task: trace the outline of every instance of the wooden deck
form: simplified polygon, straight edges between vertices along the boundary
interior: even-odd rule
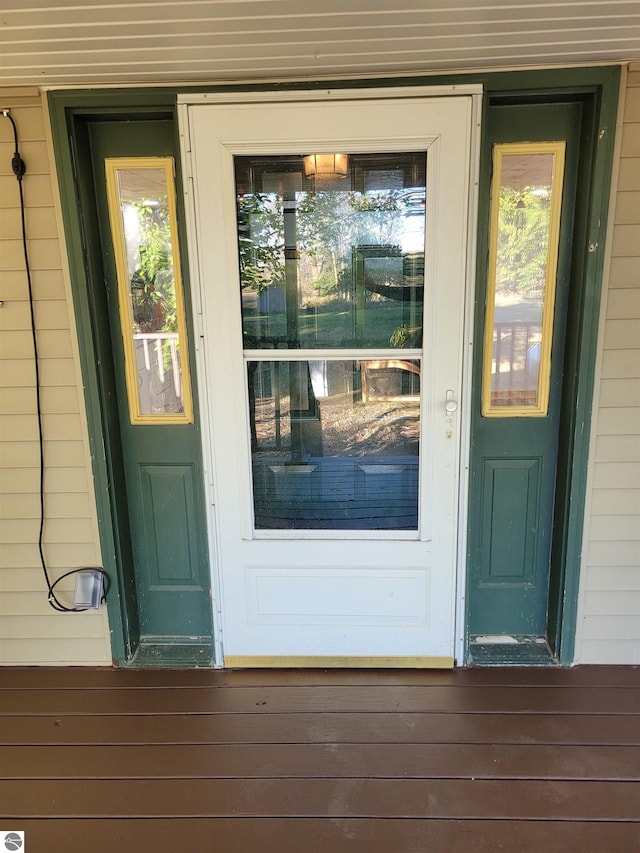
[[[640,849],[640,670],[632,668],[586,667],[571,669],[473,669],[450,672],[398,671],[214,671],[55,669],[0,669],[0,829],[26,830],[25,853],[89,853],[189,851],[302,853],[468,851],[629,853]]]

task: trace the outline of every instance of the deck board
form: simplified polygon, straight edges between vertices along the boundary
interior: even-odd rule
[[[368,713],[190,715],[146,715],[128,714],[105,716],[10,716],[2,718],[0,742],[8,745],[17,744],[91,744],[97,741],[105,745],[159,743],[291,743],[496,743],[521,744],[636,745],[639,740],[637,717],[630,715],[582,715],[428,714]]]
[[[357,712],[365,708],[370,712],[388,712],[398,709],[398,688],[389,686],[322,686],[269,686],[260,687],[199,689],[188,687],[175,691],[141,688],[135,690],[135,706],[128,713],[148,714],[289,713]],[[474,686],[460,690],[448,685],[422,686],[411,685],[402,688],[402,711],[408,712],[487,713],[547,713],[640,714],[640,688],[549,687],[527,688],[503,686],[498,690],[493,687]],[[19,689],[0,692],[0,714],[36,715],[46,713],[74,714],[110,715],[122,712],[130,695],[130,690],[113,688],[108,690],[49,690],[45,693]]]
[[[378,817],[475,819],[550,819],[634,821],[640,813],[640,786],[621,782],[599,781],[480,780],[470,779],[269,779],[194,779],[186,780],[147,778],[122,780],[30,780],[22,785],[12,781],[0,781],[0,807],[19,820],[26,817],[232,817]]]
[[[353,670],[330,669],[326,670],[310,669],[302,670],[276,669],[269,671],[268,686],[298,686],[311,685],[356,687],[366,685],[379,686],[453,686],[457,688],[479,686],[519,686],[525,688],[550,686],[571,687],[640,687],[640,667],[590,665],[570,668],[526,668],[473,668],[449,670],[418,670],[414,669],[382,670],[371,669]],[[64,668],[0,667],[0,689],[63,689],[156,688],[168,690],[185,688],[236,687],[264,686],[267,680],[264,671],[249,669],[227,670],[177,670],[149,669],[138,670],[71,667]]]
[[[107,750],[102,746],[21,746],[0,747],[0,779],[61,779],[220,778],[297,778],[482,779],[591,779],[595,776],[606,781],[638,780],[640,776],[640,747],[591,746],[588,751],[582,746],[559,745],[429,744],[204,744],[113,746]]]
[[[238,853],[268,848],[300,853],[450,850],[455,851],[567,851],[623,853],[640,848],[640,671],[631,667],[580,667],[573,669],[491,669],[436,671],[208,671],[0,668],[0,827],[24,829],[28,851],[89,850],[95,853],[124,849],[162,853],[178,849]]]
[[[247,853],[251,851],[276,850],[280,853],[397,853],[424,853],[428,851],[450,851],[454,853],[526,853],[531,850],[552,853],[628,853],[638,848],[638,824],[606,822],[483,820],[344,819],[242,819],[232,818],[188,819],[76,819],[71,820],[21,821],[33,851],[90,851],[94,853],[112,853],[116,850],[130,850],[139,853],[173,853],[177,850],[190,849],[199,853]]]

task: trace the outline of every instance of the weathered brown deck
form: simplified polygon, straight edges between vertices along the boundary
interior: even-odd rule
[[[123,671],[76,669],[0,669],[0,829],[26,829],[26,853],[89,853],[189,851],[291,851],[332,853],[382,851],[514,851],[626,853],[640,849],[640,671],[632,668],[587,667],[572,669],[475,669],[450,672],[386,671]]]

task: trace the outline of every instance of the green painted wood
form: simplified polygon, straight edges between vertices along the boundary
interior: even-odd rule
[[[241,81],[217,84],[93,89],[73,89],[48,92],[48,99],[53,108],[69,108],[75,113],[93,114],[99,111],[107,112],[130,110],[139,112],[141,108],[157,107],[162,108],[173,105],[177,94],[191,94],[225,92],[299,91],[324,89],[385,88],[432,85],[445,86],[479,83],[483,85],[488,96],[516,93],[517,98],[539,98],[542,93],[556,97],[568,94],[596,94],[613,98],[613,116],[615,121],[615,106],[620,75],[620,67],[613,65],[598,66],[555,68],[514,71],[483,71],[389,77],[367,77],[354,79],[312,80],[249,83]]]
[[[197,424],[131,424],[129,416],[111,234],[106,203],[104,161],[106,157],[176,155],[173,120],[149,118],[141,120],[115,121],[89,120],[88,128],[106,293],[96,317],[98,324],[110,327],[111,356],[113,383],[110,388],[118,415],[122,461],[121,474],[126,494],[120,503],[126,502],[137,598],[141,639],[152,637],[161,643],[179,642],[184,638],[212,638],[212,614],[200,439]],[[101,282],[95,282],[95,290],[102,291]]]
[[[524,584],[533,584],[535,577],[535,527],[539,494],[539,459],[490,459],[484,459],[483,488],[481,507],[481,580],[485,584],[510,582]]]
[[[187,668],[212,668],[215,664],[211,640],[207,638],[206,642],[190,641],[183,638],[170,638],[170,642],[163,642],[163,638],[152,637],[143,639],[138,647],[134,656],[126,665],[131,668],[147,668],[151,667],[155,670],[164,668],[173,670]]]
[[[206,559],[206,545],[201,543],[204,521],[196,502],[203,499],[198,478],[202,476],[196,464],[177,464],[169,461],[162,464],[140,462],[131,474],[138,488],[140,517],[136,522],[140,539],[139,556],[139,586],[145,585],[144,605],[141,609],[141,634],[158,638],[164,635],[175,638],[211,636],[211,599],[207,592]],[[168,446],[163,446],[163,453],[179,453],[183,459],[189,451],[188,447],[176,448],[170,436]],[[199,449],[194,441],[194,456]]]
[[[563,517],[554,534],[548,635],[561,663],[571,663],[573,656],[585,500],[590,421],[600,297],[620,72],[617,66],[594,66],[585,68],[552,69],[388,78],[201,86],[62,90],[48,92],[48,97],[71,278],[90,439],[103,562],[115,582],[107,603],[114,659],[121,661],[129,659],[138,642],[137,613],[134,584],[126,565],[118,502],[109,485],[112,480],[109,442],[105,439],[107,418],[97,365],[100,361],[99,334],[92,319],[83,227],[78,200],[84,181],[76,181],[75,167],[85,119],[91,116],[173,114],[176,92],[255,91],[294,89],[340,88],[481,83],[485,86],[484,126],[489,99],[500,97],[524,101],[583,97],[584,110],[591,112],[591,137],[583,140],[582,155],[586,163],[584,213],[581,224],[584,247],[591,241],[600,248],[579,258],[583,285],[582,323],[574,341],[567,341],[567,363],[571,370],[580,367],[567,420],[566,438],[569,461],[558,482]],[[486,236],[479,229],[478,258],[486,255]]]
[[[481,243],[488,248],[489,187],[492,145],[506,142],[567,140],[552,348],[551,379],[548,416],[544,417],[482,417],[480,406],[483,352],[476,351],[472,410],[468,586],[468,635],[508,635],[520,637],[546,637],[550,579],[552,534],[554,527],[559,441],[566,426],[562,419],[562,400],[571,391],[577,377],[565,369],[565,345],[568,327],[579,320],[574,316],[568,321],[571,296],[582,284],[572,275],[574,248],[574,215],[583,123],[583,101],[574,98],[568,103],[518,105],[496,99],[487,106],[483,161],[483,192],[480,213]],[[477,305],[485,306],[487,253],[479,252]],[[476,312],[476,340],[484,341],[484,311]],[[499,662],[509,655],[510,646],[502,647]]]
[[[548,638],[561,665],[573,662],[574,653],[586,493],[592,407],[606,243],[620,80],[620,68],[612,68],[603,77],[594,97],[589,103],[589,133],[585,134],[580,159],[583,166],[584,181],[578,183],[578,217],[576,225],[576,241],[585,248],[577,257],[575,275],[582,280],[581,303],[570,309],[583,319],[567,342],[566,371],[576,378],[572,398],[564,397],[564,416],[567,451],[561,447],[562,456],[568,461],[558,480],[558,489],[560,509],[552,547],[552,570],[548,625]]]
[[[102,272],[98,254],[90,248],[99,244],[96,218],[88,214],[94,207],[90,162],[85,153],[88,149],[86,125],[73,119],[64,102],[50,103],[53,142],[65,230],[65,238],[73,295],[73,305],[83,379],[84,400],[87,419],[102,558],[103,565],[111,580],[107,603],[113,659],[121,662],[131,657],[139,641],[139,626],[126,517],[118,501],[119,487],[115,474],[122,468],[118,438],[117,412],[109,403],[109,395],[105,390],[113,385],[108,328],[95,319],[106,312],[106,305],[99,298],[100,293],[89,283],[101,280]]]

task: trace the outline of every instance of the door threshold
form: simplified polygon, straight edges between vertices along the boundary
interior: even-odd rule
[[[328,669],[453,669],[455,659],[451,656],[333,656],[329,655],[307,656],[290,656],[284,655],[266,656],[225,655],[224,662],[225,668],[272,668],[305,669],[313,668]]]
[[[214,668],[213,649],[211,643],[194,643],[148,642],[142,641],[132,658],[124,665],[129,668]]]
[[[545,637],[525,635],[475,635],[470,640],[468,656],[468,666],[558,666],[558,661],[553,654]]]

